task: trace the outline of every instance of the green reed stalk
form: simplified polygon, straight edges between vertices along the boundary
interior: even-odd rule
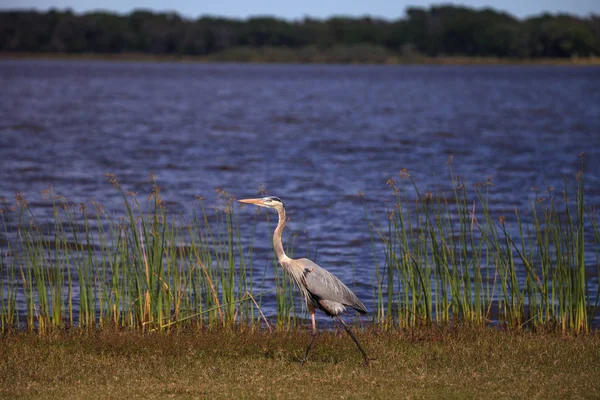
[[[575,332],[586,332],[588,328],[587,308],[588,300],[586,295],[587,291],[585,260],[585,218],[584,187],[583,160],[582,163],[582,169],[577,178],[577,189],[576,196],[577,212],[576,257],[575,287],[574,294],[575,311],[574,324],[573,328]]]
[[[382,317],[381,312],[382,308],[382,288],[380,272],[381,267],[377,255],[378,253],[376,249],[376,234],[378,230],[377,226],[370,220],[368,212],[364,202],[364,194],[359,192],[359,196],[362,202],[364,214],[369,228],[369,235],[373,257],[373,264],[375,268],[375,283],[373,291],[373,302],[375,305],[375,312],[373,315],[373,320],[378,323],[382,323]],[[376,221],[378,218],[377,213],[373,210]]]
[[[18,326],[17,298],[18,282],[17,270],[15,260],[10,256],[13,252],[10,240],[6,241],[7,248],[5,254],[0,255],[0,289],[2,293],[2,297],[0,297],[0,333],[4,333]],[[12,233],[9,229],[5,218],[5,214],[8,210],[5,204],[0,211],[0,218],[2,222],[4,234],[7,239],[11,237]]]

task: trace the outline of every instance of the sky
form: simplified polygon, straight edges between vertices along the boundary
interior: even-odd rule
[[[497,10],[507,12],[517,17],[522,18],[546,12],[556,13],[560,12],[586,16],[591,13],[600,14],[600,0],[481,0],[441,1],[435,2],[424,0],[356,0],[352,1],[318,0],[289,1],[273,0],[101,0],[0,0],[0,9],[36,9],[45,11],[51,8],[63,9],[69,8],[78,13],[94,10],[102,10],[123,13],[128,13],[134,9],[150,9],[156,11],[175,11],[184,17],[193,18],[203,15],[221,16],[245,19],[250,16],[261,15],[268,15],[291,20],[308,16],[316,18],[327,18],[333,15],[356,16],[368,15],[388,19],[396,19],[404,16],[404,10],[410,6],[428,7],[439,3],[461,5],[476,8],[490,7]]]

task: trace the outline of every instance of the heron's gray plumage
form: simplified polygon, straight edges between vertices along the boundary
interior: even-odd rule
[[[304,273],[303,276],[307,292],[307,302],[310,301],[316,307],[330,316],[335,316],[345,311],[345,307],[351,307],[364,315],[368,312],[365,306],[349,288],[335,276],[331,273],[310,260],[303,257],[303,259],[294,260],[297,265],[296,268],[302,268]]]

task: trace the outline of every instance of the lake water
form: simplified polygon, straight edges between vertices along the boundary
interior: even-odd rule
[[[526,209],[532,187],[561,186],[564,175],[573,178],[580,165],[579,152],[586,152],[589,205],[600,203],[600,68],[540,66],[323,66],[34,61],[5,61],[0,61],[0,196],[10,199],[19,191],[41,215],[50,211],[39,193],[50,186],[73,202],[89,202],[92,198],[113,210],[123,210],[119,194],[106,182],[105,173],[115,173],[125,190],[146,193],[148,172],[153,171],[172,210],[187,211],[198,193],[213,205],[217,186],[240,198],[255,197],[260,184],[285,201],[290,219],[288,230],[307,229],[311,244],[297,243],[296,256],[318,244],[318,262],[349,283],[356,279],[358,294],[372,310],[373,259],[368,229],[358,191],[365,193],[368,205],[383,208],[391,193],[385,182],[405,167],[422,187],[449,182],[446,161],[452,154],[454,172],[467,182],[484,181],[492,176],[491,200],[494,213],[511,213],[515,205]],[[271,233],[265,225],[259,225],[255,243],[268,261]],[[247,212],[249,225],[253,212]]]

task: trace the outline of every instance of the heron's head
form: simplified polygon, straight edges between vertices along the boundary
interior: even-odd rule
[[[285,209],[283,202],[277,197],[272,196],[268,196],[268,197],[248,199],[239,200],[239,202],[257,205],[261,207],[272,208],[279,210],[280,209]]]

